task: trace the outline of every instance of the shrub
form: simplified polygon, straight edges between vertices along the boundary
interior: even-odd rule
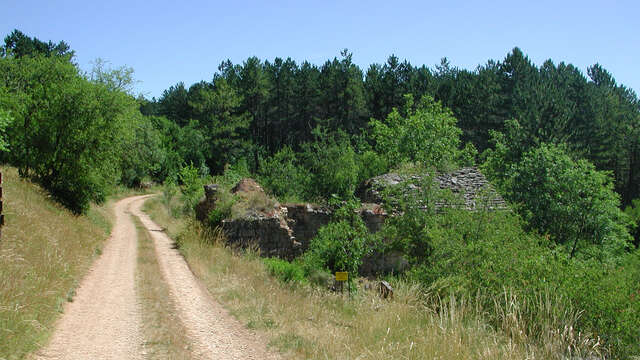
[[[184,214],[189,214],[193,213],[195,205],[204,194],[203,186],[204,180],[200,177],[199,170],[191,164],[182,168],[178,175],[179,180],[182,184],[181,188],[182,196],[182,201],[184,205],[183,210]]]
[[[429,96],[424,96],[416,105],[412,95],[406,95],[404,108],[400,110],[394,109],[384,121],[372,120],[370,124],[378,153],[386,157],[389,164],[396,164],[404,162],[418,162],[430,167],[440,170],[445,169],[453,165],[456,160],[461,131],[456,125],[457,121],[450,110]]]
[[[339,132],[333,136],[318,128],[314,132],[317,138],[316,142],[304,144],[304,150],[303,154],[305,167],[312,175],[310,186],[307,192],[309,197],[319,197],[325,199],[336,196],[344,200],[352,197],[358,184],[358,176],[360,172],[358,157],[346,134]]]
[[[227,198],[217,200],[214,208],[210,211],[208,215],[208,219],[209,225],[213,228],[217,227],[222,225],[222,221],[226,219],[231,217],[232,211],[232,207],[235,203],[235,198],[230,196]]]
[[[610,346],[615,357],[624,358],[640,354],[640,253],[636,252],[625,255],[617,264],[604,264],[593,259],[584,261],[572,261],[566,270],[561,284],[558,291],[566,295],[583,313],[579,321],[580,328],[596,334],[605,340],[605,344]]]
[[[345,271],[350,273],[350,279],[358,275],[358,269],[362,263],[363,257],[371,253],[377,243],[375,237],[371,235],[357,212],[358,204],[354,201],[346,203],[336,211],[333,221],[319,230],[317,236],[312,239],[308,250],[305,254],[303,260],[307,275],[318,269],[327,270],[331,272]]]
[[[304,271],[302,267],[299,263],[295,262],[289,262],[285,260],[277,258],[264,258],[263,261],[268,271],[271,275],[275,277],[282,282],[287,283],[301,283],[306,282]]]
[[[290,147],[286,146],[271,157],[266,159],[261,162],[259,172],[259,178],[260,182],[267,190],[280,199],[290,199],[295,200],[304,199],[309,190],[311,178],[307,171],[299,164],[298,156]]]
[[[612,180],[607,173],[596,170],[592,164],[585,160],[574,161],[562,148],[554,145],[543,144],[523,154],[519,163],[513,164],[510,171],[505,175],[494,176],[507,198],[517,204],[519,212],[531,227],[545,234],[549,234],[554,241],[564,247],[566,252],[572,257],[579,253],[588,257],[594,256],[605,259],[620,255],[631,239],[627,230],[628,218],[619,208],[619,196],[614,192]],[[496,163],[498,159],[490,158],[487,163],[488,167]],[[489,172],[496,175],[495,170]]]
[[[624,211],[631,221],[631,226],[632,230],[631,232],[633,235],[636,248],[640,247],[640,199],[634,199],[631,204],[626,207]]]

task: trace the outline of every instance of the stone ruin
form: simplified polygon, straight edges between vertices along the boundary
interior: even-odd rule
[[[476,167],[467,167],[449,173],[437,174],[433,179],[434,184],[441,190],[450,190],[454,198],[447,201],[440,201],[435,203],[436,211],[445,207],[455,207],[473,211],[482,208],[492,210],[508,210],[507,204],[488,182],[482,173]],[[376,203],[381,204],[383,200],[383,190],[392,186],[406,183],[408,191],[418,191],[425,179],[425,175],[403,175],[395,173],[389,173],[366,180],[356,191],[356,196],[366,203]]]
[[[307,203],[280,204],[276,202],[272,207],[258,210],[249,208],[240,217],[222,220],[222,227],[229,245],[245,248],[257,248],[263,256],[278,257],[291,260],[308,249],[310,242],[316,235],[319,229],[330,222],[332,215],[330,208]],[[491,187],[483,175],[475,168],[464,168],[454,172],[435,176],[434,180],[441,189],[450,189],[452,193],[457,194],[457,202],[436,204],[436,207],[451,206],[460,206],[469,210],[478,210],[481,196],[485,208],[497,210],[508,209],[507,204]],[[409,181],[408,189],[417,188],[423,178],[418,175],[401,175],[392,173],[379,176],[365,182],[355,193],[363,202],[359,213],[368,229],[373,233],[379,231],[389,214],[382,207],[382,190],[386,187]],[[400,252],[384,254],[373,254],[364,260],[360,270],[363,275],[401,271],[408,265]],[[215,184],[205,185],[205,197],[196,205],[196,217],[201,221],[206,221],[209,213],[215,206],[219,187]],[[251,179],[242,179],[231,191],[238,196],[267,196],[261,186]]]

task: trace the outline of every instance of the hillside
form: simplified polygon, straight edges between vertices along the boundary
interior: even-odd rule
[[[65,302],[72,301],[77,283],[88,268],[93,258],[101,252],[101,245],[106,238],[109,227],[107,207],[92,207],[86,216],[77,216],[51,199],[49,195],[38,186],[18,176],[17,169],[10,167],[1,167],[3,178],[3,191],[5,223],[0,241],[0,339],[0,358],[18,358],[43,344],[51,332],[53,323],[60,314]]]

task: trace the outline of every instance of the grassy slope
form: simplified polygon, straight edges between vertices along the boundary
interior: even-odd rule
[[[434,303],[425,303],[418,288],[410,284],[396,284],[395,299],[391,301],[384,300],[374,293],[362,291],[351,299],[309,286],[292,286],[280,283],[268,274],[262,261],[252,253],[239,256],[221,246],[204,242],[204,237],[197,224],[191,224],[170,217],[160,198],[146,201],[145,209],[172,237],[179,236],[181,250],[195,274],[201,279],[215,298],[243,323],[269,339],[270,345],[276,347],[290,358],[311,359],[335,358],[340,359],[420,359],[427,358],[450,359],[502,359],[547,358],[543,350],[527,344],[513,342],[503,333],[492,330],[477,313],[483,311],[463,301],[450,299]]]
[[[92,208],[87,216],[76,216],[49,198],[45,192],[30,182],[18,177],[16,169],[2,166],[5,224],[0,242],[0,359],[10,359],[19,358],[42,345],[50,334],[55,320],[60,314],[66,301],[72,300],[78,282],[100,250],[110,228],[111,216],[109,204]]]

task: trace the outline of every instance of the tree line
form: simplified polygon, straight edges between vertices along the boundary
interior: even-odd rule
[[[417,100],[427,94],[452,110],[462,133],[462,144],[471,143],[481,153],[492,146],[490,131],[503,131],[508,120],[517,119],[527,141],[523,146],[532,147],[542,143],[566,144],[575,157],[589,159],[600,170],[612,171],[616,190],[626,205],[639,195],[640,107],[637,96],[631,89],[617,83],[613,76],[598,63],[588,68],[587,77],[575,66],[561,62],[556,65],[550,59],[538,68],[519,48],[514,48],[502,61],[491,60],[472,71],[455,67],[446,59],[432,69],[424,65],[416,66],[393,55],[383,64],[373,64],[365,71],[352,62],[352,54],[345,50],[337,57],[319,66],[306,62],[299,64],[290,59],[261,60],[253,56],[239,65],[226,60],[218,68],[211,81],[202,81],[187,87],[181,82],[164,91],[158,99],[145,100],[140,106],[144,115],[163,116],[191,132],[194,144],[203,139],[200,153],[189,154],[189,160],[218,174],[226,163],[233,163],[240,158],[246,159],[253,170],[258,169],[261,161],[287,145],[297,151],[301,145],[314,139],[313,130],[320,126],[331,132],[342,131],[355,136],[369,133],[369,119],[384,120],[392,110],[404,106],[404,94],[412,94]]]

